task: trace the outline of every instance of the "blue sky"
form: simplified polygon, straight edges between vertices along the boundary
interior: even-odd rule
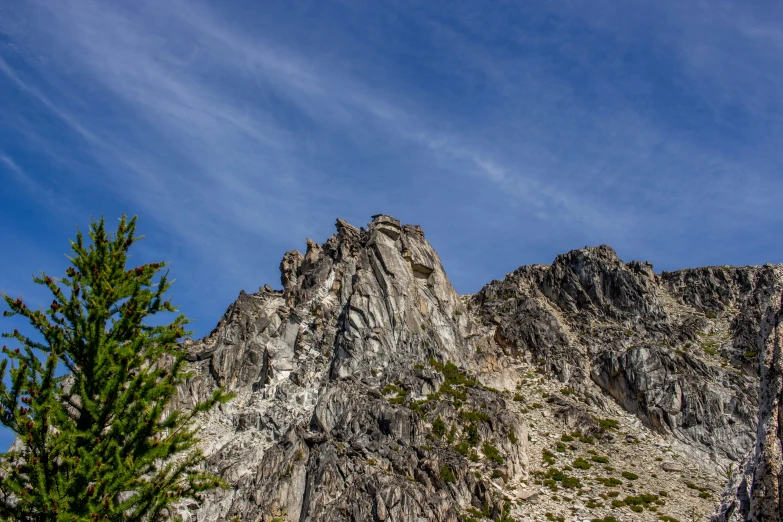
[[[93,216],[138,214],[145,240],[138,245],[137,260],[171,260],[175,300],[194,321],[196,335],[206,335],[241,289],[252,291],[265,283],[280,287],[278,264],[285,250],[304,249],[306,236],[320,243],[333,233],[337,216],[363,226],[372,214],[387,213],[423,227],[459,293],[469,293],[525,263],[549,263],[556,254],[591,244],[609,243],[625,259],[652,260],[657,271],[712,264],[783,263],[780,202],[783,195],[783,4],[776,2],[667,1],[447,2],[263,2],[7,0],[0,2],[0,205],[0,289],[41,303],[45,298],[29,280],[41,268],[55,275],[64,271],[69,238]]]

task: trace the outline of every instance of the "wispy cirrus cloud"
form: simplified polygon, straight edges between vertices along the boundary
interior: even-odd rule
[[[774,135],[780,131],[778,30],[772,17],[737,4],[574,2],[559,7],[431,3],[417,10],[405,2],[375,9],[326,3],[297,8],[274,1],[255,7],[197,2],[110,2],[66,0],[56,3],[33,2],[5,15],[0,30],[5,36],[0,72],[21,107],[9,111],[18,147],[47,156],[59,168],[38,183],[77,184],[86,195],[67,194],[90,213],[125,207],[155,220],[157,233],[175,236],[170,252],[198,274],[210,273],[215,287],[246,286],[275,279],[276,257],[306,236],[324,237],[335,215],[359,221],[380,210],[427,223],[456,267],[458,288],[472,291],[485,277],[525,261],[544,261],[555,252],[589,242],[609,242],[630,253],[671,252],[663,263],[691,263],[694,238],[726,241],[754,228],[782,188],[774,173],[781,158]],[[447,238],[456,221],[479,252],[497,248],[496,260],[465,251],[465,239]],[[18,161],[34,177],[42,175],[31,161]],[[7,158],[30,158],[9,148]],[[247,262],[257,256],[265,269]],[[521,236],[508,245],[500,238]]]

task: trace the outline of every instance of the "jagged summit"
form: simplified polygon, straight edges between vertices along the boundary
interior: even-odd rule
[[[649,262],[622,262],[609,246],[588,247],[557,256],[551,265],[524,266],[468,296],[458,296],[421,228],[379,214],[363,229],[337,219],[336,233],[320,245],[308,239],[305,253],[288,251],[280,264],[282,292],[265,285],[255,294],[241,293],[208,337],[187,344],[194,377],[179,392],[183,408],[220,385],[238,393],[234,400],[203,420],[202,434],[211,469],[226,478],[232,488],[212,493],[201,507],[182,507],[182,515],[191,520],[325,520],[444,521],[491,519],[542,520],[545,512],[592,519],[612,515],[621,520],[656,520],[656,515],[611,506],[612,472],[598,465],[606,458],[612,468],[640,476],[624,485],[624,495],[673,487],[665,512],[678,519],[688,508],[705,515],[711,511],[723,470],[751,450],[756,436],[758,407],[757,334],[767,309],[783,287],[782,267],[715,267],[656,274]],[[564,501],[557,490],[581,491],[579,508]],[[693,498],[686,481],[706,489]]]

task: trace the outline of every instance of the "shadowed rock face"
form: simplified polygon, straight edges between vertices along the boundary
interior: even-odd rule
[[[186,407],[221,385],[238,396],[203,419],[202,436],[210,470],[223,476],[232,487],[210,493],[201,505],[182,505],[181,514],[187,520],[299,520],[458,521],[470,509],[499,519],[507,508],[502,485],[530,477],[526,422],[508,402],[513,395],[534,393],[518,387],[517,361],[537,364],[541,374],[560,381],[580,394],[590,407],[607,408],[615,402],[710,466],[740,459],[752,447],[757,434],[758,376],[752,363],[758,349],[756,333],[782,281],[780,267],[708,268],[656,275],[649,263],[623,263],[610,247],[583,248],[557,257],[551,266],[525,266],[472,296],[458,297],[421,229],[379,214],[362,230],[338,219],[337,233],[321,245],[308,240],[306,253],[286,252],[280,266],[283,291],[265,287],[253,294],[241,293],[209,336],[187,345],[194,377],[180,389],[179,406]],[[577,401],[560,398],[554,416],[567,427],[599,435],[602,431]]]

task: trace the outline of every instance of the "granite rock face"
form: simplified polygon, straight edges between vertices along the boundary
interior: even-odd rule
[[[776,306],[769,306],[761,318],[758,339],[759,367],[760,379],[759,394],[758,431],[755,446],[732,477],[712,518],[714,522],[764,521],[779,522],[783,519],[783,357],[781,331],[783,324],[783,300]]]
[[[509,478],[527,473],[526,426],[518,416],[507,413],[504,399],[481,387],[467,371],[474,351],[467,339],[473,326],[461,300],[448,281],[438,257],[417,226],[403,225],[388,216],[375,216],[367,231],[338,220],[337,233],[321,246],[309,240],[306,253],[288,252],[281,263],[283,292],[264,288],[254,295],[240,294],[210,336],[188,345],[194,377],[179,392],[183,408],[219,386],[238,393],[236,398],[204,419],[202,435],[209,458],[208,467],[227,479],[232,489],[212,493],[199,507],[183,506],[181,516],[191,520],[303,520],[457,521],[466,508],[500,516],[505,502],[488,480],[491,472]],[[477,463],[485,457],[493,464],[489,473],[478,473],[489,465]],[[448,441],[465,443],[456,451]]]
[[[519,355],[538,361],[562,381],[594,394],[598,403],[610,396],[656,431],[671,434],[697,457],[724,463],[740,460],[755,439],[757,420],[757,376],[751,361],[756,358],[756,343],[750,332],[757,331],[761,316],[781,287],[781,267],[706,268],[656,275],[649,263],[622,263],[611,248],[602,246],[573,251],[557,257],[551,266],[522,267],[502,280],[490,283],[472,298],[471,309],[487,323],[496,323],[495,341],[506,355]]]
[[[534,475],[528,441],[528,421],[518,401],[528,401],[562,427],[594,438],[612,437],[588,411],[611,411],[617,405],[711,471],[738,461],[773,429],[765,417],[759,424],[759,375],[754,362],[760,352],[757,335],[769,322],[768,311],[781,291],[782,267],[707,268],[657,274],[648,262],[623,263],[610,247],[583,248],[557,257],[551,266],[525,266],[469,296],[460,297],[451,286],[438,257],[419,228],[379,214],[362,230],[338,219],[337,233],[321,245],[307,239],[306,253],[287,252],[280,265],[282,292],[266,286],[251,294],[241,293],[209,336],[186,344],[194,377],[179,390],[179,406],[186,408],[219,386],[237,393],[236,398],[203,418],[201,435],[209,469],[225,478],[231,488],[212,492],[199,504],[182,505],[179,514],[190,521],[246,520],[347,521],[452,521],[519,516],[540,494],[529,487]],[[535,368],[541,379],[563,383],[564,395],[550,395],[545,405],[533,404],[536,391],[521,374],[521,366]],[[762,411],[773,412],[776,403],[761,396]]]

